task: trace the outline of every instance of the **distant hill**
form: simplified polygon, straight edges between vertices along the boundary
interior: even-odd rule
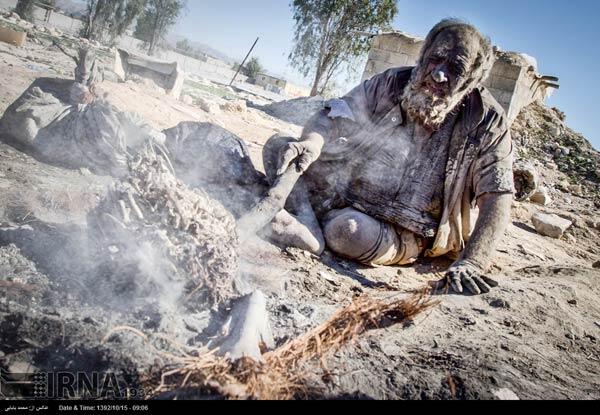
[[[241,59],[237,59],[233,58],[218,50],[213,48],[210,46],[203,43],[192,40],[183,36],[171,34],[167,37],[167,41],[171,47],[175,47],[176,43],[187,38],[193,48],[209,56],[220,60],[232,65],[241,61]]]

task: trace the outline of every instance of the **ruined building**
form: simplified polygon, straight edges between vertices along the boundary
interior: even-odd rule
[[[554,90],[559,88],[557,77],[539,75],[536,60],[524,54],[496,50],[496,61],[489,77],[484,84],[505,110],[510,123],[514,121],[523,108],[534,102],[543,102]],[[371,49],[362,79],[367,79],[392,67],[411,66],[416,64],[422,47],[424,43],[424,39],[412,36],[400,31],[396,31],[377,35],[372,38]]]
[[[115,54],[115,58],[114,71],[121,80],[124,81],[133,75],[152,80],[158,86],[165,89],[166,93],[176,99],[180,98],[185,78],[185,75],[177,62],[164,62],[148,57],[132,53],[118,48]]]

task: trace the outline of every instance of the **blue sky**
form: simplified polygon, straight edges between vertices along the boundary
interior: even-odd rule
[[[469,0],[399,0],[399,15],[394,22],[394,28],[424,37],[432,26],[444,17],[456,17],[465,19],[474,24],[496,44],[503,49],[523,52],[536,57],[541,74],[559,76],[561,88],[549,101],[549,105],[558,107],[566,113],[568,125],[588,138],[596,148],[600,149],[600,133],[595,123],[600,121],[598,106],[600,91],[600,53],[600,2],[593,0],[504,0],[496,2]],[[173,30],[176,33],[209,45],[233,57],[241,60],[257,36],[262,37],[254,53],[268,70],[285,76],[292,81],[307,84],[287,63],[287,57],[292,47],[293,25],[292,14],[288,0],[223,0],[219,1],[189,0],[187,13]]]

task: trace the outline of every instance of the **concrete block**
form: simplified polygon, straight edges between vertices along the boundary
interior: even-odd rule
[[[382,49],[376,49],[371,52],[371,58],[376,61],[384,62],[388,62],[391,58],[391,53]]]
[[[4,27],[0,27],[0,41],[14,45],[20,47],[24,44],[27,36],[27,32],[20,32]]]
[[[517,86],[517,80],[512,79],[501,76],[494,76],[492,80],[491,80],[493,88],[509,92],[514,92]]]
[[[541,213],[537,213],[533,216],[532,221],[536,230],[539,234],[557,239],[560,239],[564,234],[572,225],[572,221],[561,218],[556,215],[550,215]]]
[[[552,199],[547,188],[543,187],[539,189],[530,197],[530,202],[544,206],[548,206],[552,203]]]

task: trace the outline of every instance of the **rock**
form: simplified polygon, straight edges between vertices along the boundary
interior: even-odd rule
[[[552,199],[549,192],[547,188],[543,187],[537,190],[530,198],[530,202],[544,206],[548,206],[552,204]]]
[[[573,226],[577,227],[581,227],[583,223],[583,221],[580,217],[570,213],[558,213],[557,216],[568,221],[572,222]]]
[[[121,80],[119,76],[114,72],[110,70],[106,70],[102,73],[104,81],[108,81],[116,83],[121,82]]]
[[[321,271],[320,273],[319,271],[319,276],[330,283],[335,286],[339,286],[341,285],[339,281],[332,275],[326,272]]]
[[[562,180],[555,185],[557,189],[558,189],[564,192],[568,192],[568,189],[570,185],[567,180]]]
[[[558,159],[558,157],[562,157],[569,156],[571,152],[569,148],[565,147],[560,147],[556,149],[556,151],[555,155]]]
[[[489,305],[492,307],[497,308],[507,309],[507,310],[511,308],[509,303],[506,300],[498,298],[494,298],[489,301]]]
[[[562,130],[560,126],[556,125],[554,126],[552,126],[549,131],[551,135],[555,138],[559,137],[562,133]]]
[[[199,107],[204,111],[210,114],[218,114],[220,111],[219,105],[214,102],[212,102],[203,98],[198,98],[196,102]]]
[[[499,400],[508,401],[513,401],[520,400],[518,396],[512,391],[508,389],[504,388],[493,393],[495,397]]]
[[[524,201],[531,197],[537,190],[539,185],[539,176],[534,166],[529,163],[519,162],[514,164],[513,170],[516,193],[515,197],[517,201]]]
[[[560,239],[563,235],[565,231],[571,227],[573,223],[556,215],[550,215],[541,213],[537,213],[533,216],[532,221],[536,230],[539,234],[557,239]]]
[[[245,113],[247,110],[247,105],[245,100],[238,100],[234,101],[228,102],[221,106],[221,109],[228,112],[232,112]]]
[[[571,300],[570,301],[569,299],[568,304],[575,306],[579,305],[578,304],[578,301],[574,299]]]
[[[572,244],[576,244],[577,240],[574,236],[570,234],[566,234],[566,236],[565,237],[568,242]]]
[[[593,265],[592,267],[595,269],[600,269],[600,261],[596,261]]]
[[[187,95],[183,95],[181,98],[181,100],[184,104],[189,105],[193,105],[193,98],[191,96]]]
[[[477,324],[476,320],[470,317],[460,317],[459,320],[466,326],[473,326]]]
[[[589,219],[587,220],[586,221],[586,225],[591,229],[600,229],[600,222],[594,221],[596,220]]]
[[[581,185],[569,185],[568,187],[568,191],[573,194],[577,196],[581,195],[584,193],[583,188]]]

